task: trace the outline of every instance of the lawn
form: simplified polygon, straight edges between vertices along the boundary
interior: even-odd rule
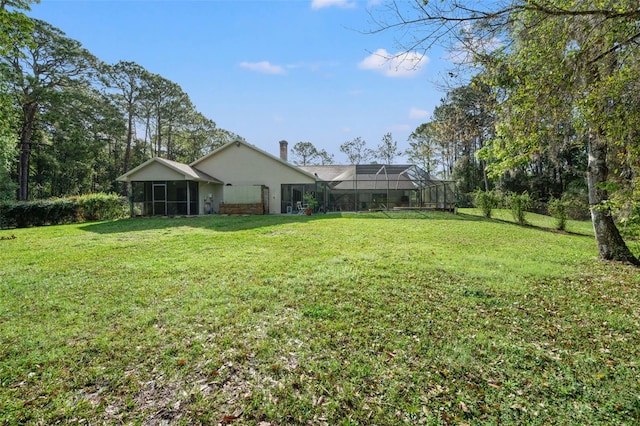
[[[298,216],[164,218],[136,219],[0,231],[0,424],[149,424],[315,425],[482,424],[634,425],[640,423],[640,275],[638,269],[624,264],[598,262],[589,224],[570,222],[566,233],[552,232],[549,218],[529,215],[531,226],[520,227],[506,220],[480,218],[473,209],[458,214],[417,212]]]

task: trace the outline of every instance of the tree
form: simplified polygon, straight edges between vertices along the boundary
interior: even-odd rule
[[[112,163],[104,154],[109,141],[122,140],[126,132],[126,126],[117,108],[101,93],[93,87],[80,87],[57,91],[49,100],[45,108],[41,109],[37,130],[41,143],[35,145],[32,154],[33,181],[36,185],[38,198],[55,197],[84,194],[103,190],[111,192],[115,189],[112,185],[116,177],[121,174],[119,169],[106,174],[98,172],[104,167]]]
[[[180,134],[189,121],[195,110],[189,97],[178,84],[156,74],[151,74],[148,80],[148,85],[144,97],[142,110],[146,117],[146,132],[152,140],[152,155],[164,157],[175,161],[180,154],[181,146]]]
[[[595,13],[585,16],[573,15],[556,17],[543,10],[522,11],[516,15],[518,22],[511,34],[513,41],[512,50],[498,57],[495,63],[503,70],[506,66],[510,73],[501,73],[500,79],[506,79],[507,95],[502,104],[499,132],[500,139],[490,147],[499,159],[496,167],[505,166],[515,159],[526,160],[549,152],[557,147],[557,141],[549,135],[564,123],[571,122],[576,132],[575,142],[583,145],[588,153],[587,176],[591,214],[599,256],[603,259],[627,261],[640,264],[627,247],[615,225],[607,188],[622,176],[613,176],[615,152],[629,146],[609,130],[612,110],[620,105],[628,87],[620,76],[631,74],[640,77],[637,58],[638,48],[625,41],[640,37],[636,23],[621,19],[609,18],[607,14]]]
[[[318,151],[317,156],[318,160],[319,160],[321,165],[329,165],[334,164],[334,156],[333,154],[329,154],[325,149],[321,149],[323,150]]]
[[[294,158],[294,164],[305,166],[311,164],[312,161],[318,157],[318,151],[315,147],[311,142],[302,142],[302,141],[295,144],[292,149],[292,154]]]
[[[26,199],[34,195],[41,197],[60,196],[96,191],[121,192],[122,186],[115,179],[135,165],[157,155],[188,163],[238,136],[216,126],[215,122],[198,113],[180,86],[158,75],[151,74],[135,63],[121,61],[110,67],[102,63],[83,48],[79,42],[67,38],[62,31],[44,22],[28,18],[15,10],[25,9],[30,2],[26,0],[0,0],[0,128],[0,198]]]
[[[409,147],[405,152],[410,162],[419,166],[430,175],[434,174],[437,168],[438,160],[437,143],[434,136],[434,130],[435,124],[431,122],[420,124],[410,135],[408,139]]]
[[[458,0],[425,2],[417,0],[408,7],[395,1],[386,4],[393,17],[392,23],[381,22],[381,29],[401,28],[414,36],[410,41],[411,45],[427,49],[439,41],[465,45],[477,65],[482,65],[488,74],[500,101],[498,134],[486,151],[492,152],[492,171],[498,173],[556,148],[557,139],[548,137],[559,126],[571,123],[576,130],[575,143],[581,144],[590,155],[586,171],[592,220],[600,258],[627,261],[640,264],[624,243],[614,222],[608,192],[617,160],[612,159],[611,152],[629,152],[638,145],[630,137],[631,131],[624,131],[625,138],[620,140],[612,120],[612,111],[621,112],[619,105],[632,103],[637,106],[637,100],[630,100],[627,92],[633,80],[639,78],[638,53],[640,7],[636,1],[617,1],[614,8],[608,2],[551,0],[494,2],[477,7],[473,2]]]
[[[5,55],[16,47],[23,47],[31,43],[31,36],[33,28],[33,21],[22,12],[30,10],[30,3],[39,3],[39,0],[0,0],[0,55]]]
[[[101,74],[104,82],[108,88],[117,90],[110,95],[125,117],[127,125],[125,146],[124,161],[122,172],[125,173],[131,169],[131,152],[133,143],[135,136],[135,121],[140,107],[141,99],[145,91],[151,74],[141,66],[133,62],[120,61],[112,66],[105,66]]]
[[[11,163],[15,155],[15,147],[17,140],[15,130],[19,116],[18,112],[8,98],[7,102],[0,100],[0,169],[8,170]],[[4,85],[1,81],[0,84],[0,90],[5,90]]]
[[[8,82],[8,76],[0,69],[0,199],[15,199],[15,186],[10,177],[10,171],[13,165],[13,161],[16,155],[17,135],[15,129],[18,125],[19,115],[12,102],[11,86]],[[16,49],[19,51],[30,43],[33,30],[33,23],[22,11],[29,10],[30,0],[2,0],[0,4],[0,56],[6,55]]]
[[[20,50],[18,45],[0,57],[1,65],[8,67],[8,80],[21,111],[20,120],[18,176],[18,200],[26,200],[29,196],[29,186],[31,151],[34,144],[33,137],[40,109],[56,91],[85,83],[84,79],[89,71],[94,67],[96,60],[89,52],[82,48],[80,43],[65,36],[63,32],[47,23],[39,20],[33,20],[34,30],[31,43]]]
[[[361,137],[357,137],[350,141],[344,142],[340,147],[340,151],[344,153],[347,157],[350,163],[355,165],[364,163],[374,157],[374,151],[366,147],[366,143]]]
[[[376,153],[376,157],[381,160],[383,164],[387,164],[388,165],[393,164],[396,157],[401,154],[397,146],[397,142],[393,139],[392,134],[389,132],[382,137],[381,144],[377,148]]]
[[[186,121],[182,123],[180,132],[175,135],[175,139],[177,143],[175,148],[177,161],[190,163],[219,147],[229,142],[238,138],[238,136],[223,129],[217,128],[215,122],[207,118],[199,112],[193,110],[186,116]]]

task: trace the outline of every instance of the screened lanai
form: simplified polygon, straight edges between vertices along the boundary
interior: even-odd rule
[[[445,181],[433,178],[421,168],[415,165],[389,165],[369,164],[340,166],[336,165],[312,166],[299,166],[304,170],[315,175],[317,179],[315,194],[319,204],[319,209],[327,211],[351,211],[405,209],[419,209],[423,208],[447,210],[453,210],[455,206],[455,183],[451,181]]]

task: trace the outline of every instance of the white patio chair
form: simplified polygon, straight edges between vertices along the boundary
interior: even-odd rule
[[[297,201],[299,202],[296,202],[296,207],[298,216],[299,215],[304,215],[305,213],[305,209],[301,201]]]

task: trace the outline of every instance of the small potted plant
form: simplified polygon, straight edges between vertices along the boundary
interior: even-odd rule
[[[303,199],[306,206],[306,213],[307,215],[311,215],[313,211],[314,211],[318,204],[318,203],[312,192],[308,192],[304,194]]]

